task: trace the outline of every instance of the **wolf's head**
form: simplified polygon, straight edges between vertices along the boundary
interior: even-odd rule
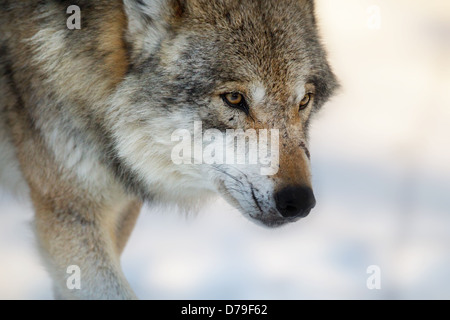
[[[310,155],[308,149],[308,125],[312,116],[332,94],[338,84],[328,64],[316,30],[313,1],[309,0],[124,0],[128,21],[127,39],[130,47],[131,68],[126,79],[113,98],[110,119],[122,179],[128,183],[129,187],[144,196],[161,201],[192,203],[205,194],[218,192],[245,215],[268,226],[277,226],[306,216],[315,205],[310,176]],[[238,139],[246,136],[250,141],[245,147],[233,146]],[[239,162],[239,151],[243,157]]]

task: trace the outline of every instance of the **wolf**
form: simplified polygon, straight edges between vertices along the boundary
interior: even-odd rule
[[[337,89],[338,82],[327,60],[327,55],[318,33],[314,1],[310,0],[63,0],[0,0],[0,175],[5,186],[22,190],[30,197],[35,211],[34,228],[41,253],[54,284],[55,299],[136,299],[120,268],[120,256],[134,227],[143,203],[171,205],[192,210],[219,194],[249,219],[269,227],[276,227],[305,218],[316,204],[311,181],[308,130],[312,118]],[[171,160],[173,132],[180,129],[192,130],[194,122],[201,122],[203,130],[213,129],[222,130],[279,130],[279,162],[276,175],[260,175],[260,166],[219,164],[180,165]],[[79,265],[82,285],[78,290],[69,290],[67,267]],[[67,28],[68,6],[78,6],[81,13],[81,29]]]

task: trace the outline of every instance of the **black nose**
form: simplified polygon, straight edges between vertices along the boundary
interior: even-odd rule
[[[277,208],[283,217],[288,218],[299,217],[304,218],[310,213],[311,209],[315,207],[316,201],[312,189],[309,187],[288,187],[275,194],[275,199]]]

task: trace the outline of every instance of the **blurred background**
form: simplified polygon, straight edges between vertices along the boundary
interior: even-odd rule
[[[330,61],[343,86],[341,93],[331,101],[313,123],[311,146],[315,190],[319,205],[305,221],[276,230],[267,230],[254,225],[221,200],[206,208],[195,218],[186,218],[175,212],[154,208],[144,210],[122,260],[126,276],[141,299],[450,299],[450,2],[443,0],[317,0],[317,9],[321,32],[330,55]],[[14,199],[4,192],[0,197],[0,299],[52,299],[50,281],[38,258],[31,229],[32,211],[29,203]],[[377,265],[381,271],[381,290],[369,290],[367,286],[367,267]]]

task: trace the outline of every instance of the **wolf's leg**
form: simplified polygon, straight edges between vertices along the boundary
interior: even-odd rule
[[[123,251],[132,232],[134,228],[142,208],[142,202],[137,200],[131,201],[129,205],[124,209],[117,222],[116,242],[117,250],[120,256]]]
[[[17,154],[23,174],[28,184],[35,211],[35,228],[39,245],[48,269],[54,281],[55,293],[58,298],[71,299],[135,299],[134,295],[120,268],[119,253],[125,242],[123,234],[129,234],[131,224],[122,224],[123,214],[137,199],[126,194],[122,186],[115,181],[94,157],[90,163],[87,156],[82,157],[85,170],[93,167],[86,175],[75,174],[76,169],[65,169],[64,165],[57,161],[53,152],[49,151],[38,130],[27,124],[26,113],[11,113],[14,125],[13,129]],[[76,280],[76,272],[67,273],[70,266],[79,266],[81,289],[68,289],[67,280]],[[118,226],[125,231],[118,234]],[[129,225],[128,229],[121,225]],[[58,152],[64,152],[61,147]],[[85,152],[81,149],[76,152]],[[79,148],[84,148],[80,143]]]
[[[117,251],[117,240],[114,235],[115,219],[118,215],[116,207],[123,207],[120,203],[111,204],[111,208],[93,203],[87,203],[81,199],[71,199],[65,194],[63,200],[47,196],[33,190],[32,197],[36,212],[36,220],[35,225],[40,247],[54,281],[56,298],[73,299],[132,299],[136,298],[128,284],[120,268],[119,255]],[[76,283],[71,276],[75,275],[74,270],[67,269],[72,266],[80,267],[80,289],[70,288],[67,284],[69,278],[69,284]]]

